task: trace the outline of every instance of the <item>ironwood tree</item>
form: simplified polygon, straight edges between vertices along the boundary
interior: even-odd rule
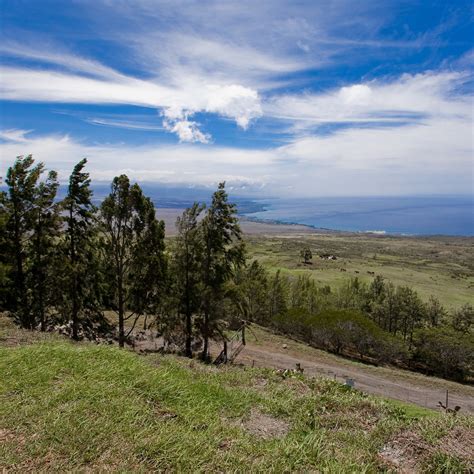
[[[162,276],[164,271],[164,223],[157,221],[153,204],[149,198],[145,197],[138,183],[131,185],[129,179],[125,174],[114,178],[111,187],[111,192],[103,201],[100,208],[100,216],[103,239],[103,257],[108,283],[108,304],[117,312],[119,321],[119,346],[123,347],[127,336],[124,326],[125,320],[135,317],[135,324],[139,316],[157,301]],[[130,314],[126,315],[127,310]]]
[[[52,306],[56,291],[55,284],[56,275],[54,269],[54,263],[60,231],[59,207],[55,200],[59,185],[56,171],[50,171],[46,179],[35,187],[31,210],[32,224],[31,238],[29,240],[28,252],[31,260],[30,269],[27,275],[27,285],[31,294],[31,318],[34,324],[40,324],[40,330],[45,332],[48,308]]]
[[[97,235],[96,208],[92,202],[93,193],[91,191],[89,174],[83,170],[87,163],[87,159],[83,159],[75,165],[69,179],[67,194],[61,204],[63,212],[64,236],[62,243],[62,254],[59,261],[60,267],[58,271],[62,278],[62,289],[59,305],[64,319],[72,322],[72,338],[78,340],[81,320],[86,313],[99,312],[101,283],[97,247]]]
[[[204,360],[209,359],[209,340],[218,329],[220,323],[224,318],[222,311],[222,304],[226,295],[226,284],[232,277],[237,269],[245,263],[245,256],[241,230],[238,222],[236,205],[228,202],[228,196],[225,190],[225,183],[221,182],[212,197],[212,201],[202,221],[203,255],[203,261],[201,269],[201,279],[203,287],[201,312],[202,316],[200,328],[204,343],[202,354]]]
[[[192,358],[193,322],[193,315],[197,314],[200,308],[202,287],[201,282],[201,274],[203,251],[202,227],[199,222],[199,217],[205,206],[195,203],[191,207],[185,210],[182,215],[177,219],[176,226],[178,233],[175,242],[172,263],[173,287],[178,307],[178,313],[184,316],[185,348],[185,355]]]
[[[30,299],[27,290],[28,258],[28,248],[29,240],[32,234],[34,221],[34,205],[37,194],[37,187],[39,179],[44,169],[44,163],[35,164],[32,155],[17,157],[14,163],[7,171],[6,182],[8,189],[7,195],[4,201],[4,214],[6,221],[5,228],[6,240],[5,245],[11,261],[9,278],[11,282],[11,295],[9,299],[9,309],[22,328],[33,329],[35,325],[34,315],[31,311]]]
[[[312,253],[309,247],[304,247],[300,252],[300,257],[302,258],[304,263],[307,264],[311,263],[312,257],[313,259]]]

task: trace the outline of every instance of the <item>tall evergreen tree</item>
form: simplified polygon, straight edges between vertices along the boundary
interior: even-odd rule
[[[67,194],[62,203],[62,208],[64,212],[63,220],[65,225],[65,238],[63,244],[63,253],[64,259],[61,263],[64,283],[61,304],[64,318],[72,322],[72,337],[77,340],[79,336],[79,330],[81,317],[86,311],[98,311],[98,296],[100,285],[97,251],[96,247],[97,239],[97,228],[95,218],[96,209],[92,202],[92,191],[90,187],[89,173],[83,171],[88,159],[82,159],[75,166],[70,176]]]
[[[29,247],[29,253],[31,257],[31,266],[27,281],[31,292],[31,302],[32,320],[39,324],[42,331],[46,329],[46,318],[47,308],[51,306],[54,293],[54,283],[55,277],[53,267],[53,262],[57,245],[57,240],[60,230],[60,224],[58,206],[55,200],[59,185],[56,171],[50,171],[45,181],[39,183],[35,190],[32,211],[32,233]]]
[[[0,311],[6,311],[9,307],[9,300],[12,293],[11,282],[9,275],[11,272],[11,262],[9,245],[9,241],[7,237],[7,222],[8,218],[7,201],[7,195],[5,191],[0,191]]]
[[[269,307],[269,316],[271,321],[277,316],[284,315],[288,308],[288,283],[286,279],[281,276],[280,270],[278,270],[273,278],[271,279],[269,287],[269,298],[270,302]]]
[[[6,244],[10,250],[12,263],[11,268],[12,295],[10,309],[22,327],[32,329],[36,323],[30,310],[30,303],[26,285],[27,269],[28,240],[32,234],[34,218],[33,213],[38,181],[44,169],[43,163],[35,164],[31,154],[26,157],[19,156],[7,172],[6,181],[8,188],[8,193],[5,205],[6,213]]]
[[[123,347],[127,336],[124,327],[124,322],[135,315],[135,323],[138,317],[156,300],[159,286],[158,278],[163,273],[164,255],[164,222],[157,222],[153,204],[150,199],[144,196],[142,191],[138,184],[130,185],[129,179],[125,174],[113,179],[110,193],[103,202],[100,209],[104,246],[105,265],[108,267],[110,284],[109,295],[109,302],[118,315],[119,321],[119,345]],[[132,314],[126,315],[127,310]]]
[[[234,270],[245,263],[244,250],[241,231],[236,214],[236,206],[228,201],[228,196],[225,190],[225,183],[220,183],[217,190],[213,195],[211,204],[202,222],[203,242],[204,250],[202,270],[203,291],[202,296],[202,318],[201,331],[204,341],[202,356],[204,360],[208,358],[209,342],[223,316],[219,311],[219,307],[225,296],[225,284],[234,275]]]
[[[238,271],[235,278],[237,289],[235,301],[239,311],[240,317],[246,320],[264,324],[268,322],[269,311],[268,292],[268,277],[265,269],[257,260],[253,260],[251,263]]]
[[[187,209],[183,212],[182,216],[177,219],[176,225],[178,232],[174,247],[172,273],[174,277],[174,291],[177,298],[179,310],[179,314],[184,316],[185,336],[185,353],[187,357],[192,357],[193,319],[193,315],[199,311],[201,287],[200,274],[203,252],[202,229],[198,221],[199,216],[203,210],[204,207],[195,202],[193,206]]]

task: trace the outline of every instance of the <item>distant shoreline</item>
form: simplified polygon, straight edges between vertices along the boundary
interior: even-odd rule
[[[265,219],[253,217],[246,215],[244,215],[239,218],[244,221],[277,226],[293,226],[306,228],[308,233],[320,233],[346,235],[362,235],[382,237],[415,238],[449,238],[474,239],[474,235],[439,234],[421,234],[411,233],[391,232],[383,230],[365,230],[361,231],[353,230],[347,230],[324,228],[315,226],[308,224],[304,224],[296,222],[289,222],[273,219]]]
[[[268,220],[255,218],[244,215],[239,215],[240,223],[244,234],[254,236],[258,235],[265,236],[265,235],[272,236],[284,235],[289,236],[326,234],[327,235],[350,236],[355,236],[373,238],[386,238],[423,239],[427,238],[446,239],[465,239],[474,240],[474,236],[444,235],[428,235],[414,234],[410,235],[404,234],[371,232],[338,230],[333,229],[319,228],[310,225],[295,223],[291,223],[275,220]],[[156,208],[157,217],[165,221],[166,231],[166,235],[170,237],[175,236],[177,232],[175,226],[176,218],[182,214],[185,208]]]

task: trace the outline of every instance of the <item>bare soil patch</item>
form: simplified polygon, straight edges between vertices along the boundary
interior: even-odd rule
[[[461,427],[457,427],[448,434],[442,438],[435,444],[429,444],[422,438],[420,434],[408,430],[400,433],[386,445],[382,449],[379,454],[384,464],[391,468],[395,468],[399,473],[406,474],[416,473],[421,471],[423,462],[427,460],[430,456],[436,453],[440,453],[451,456],[454,456],[469,465],[470,473],[474,468],[474,431]]]
[[[260,412],[260,411],[253,409],[247,419],[241,423],[241,426],[250,433],[260,438],[267,439],[284,437],[289,432],[289,424],[285,421]]]

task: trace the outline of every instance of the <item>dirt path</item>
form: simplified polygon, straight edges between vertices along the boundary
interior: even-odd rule
[[[463,412],[474,413],[474,388],[460,385],[459,390],[452,389],[453,385],[459,385],[448,381],[444,387],[442,379],[435,379],[431,387],[424,383],[416,383],[410,379],[405,380],[402,376],[396,381],[377,372],[377,368],[352,366],[343,362],[339,363],[320,360],[307,354],[287,354],[268,346],[258,346],[250,342],[235,361],[248,365],[281,369],[292,368],[299,362],[302,366],[306,375],[313,376],[324,376],[337,379],[342,382],[349,378],[353,379],[355,388],[367,393],[379,395],[411,403],[428,408],[437,408],[439,400],[445,401],[446,393],[446,388],[450,389],[449,398],[449,407],[459,405]]]

